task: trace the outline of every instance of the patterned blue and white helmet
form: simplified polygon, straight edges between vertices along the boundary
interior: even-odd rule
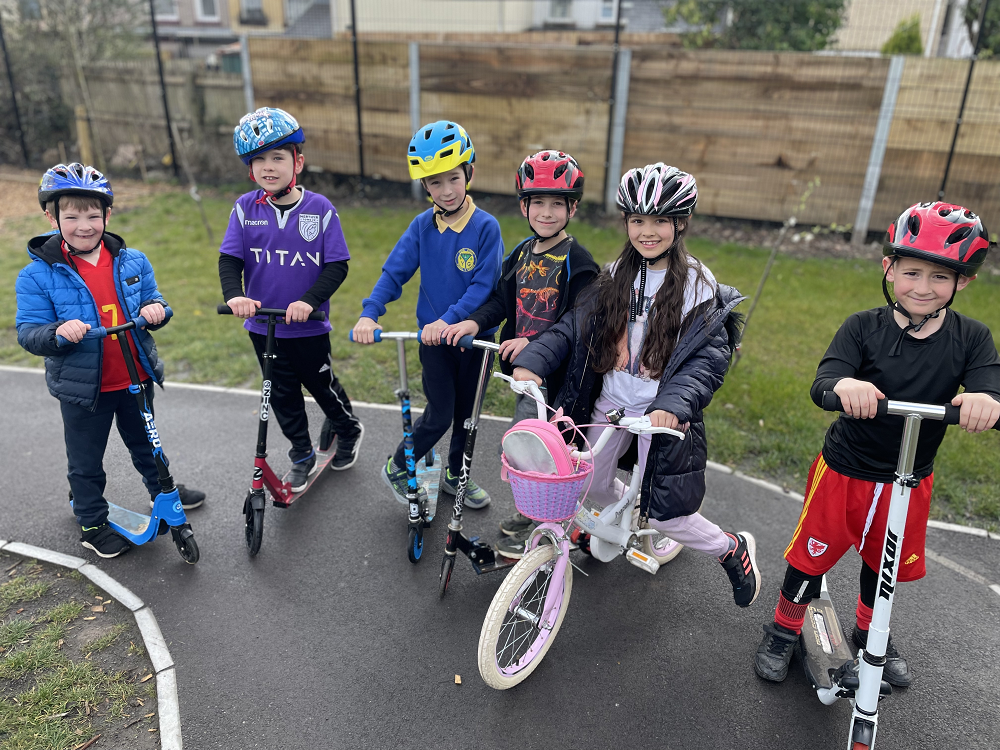
[[[249,166],[253,157],[262,153],[287,144],[302,144],[305,140],[304,134],[297,120],[285,111],[277,108],[262,107],[242,117],[239,124],[234,130],[233,142],[237,154],[245,164]]]
[[[65,195],[78,195],[98,198],[107,209],[113,205],[113,193],[110,184],[103,174],[91,166],[86,166],[79,163],[72,163],[68,165],[59,164],[49,169],[43,174],[38,191],[38,200],[44,212],[48,203]]]

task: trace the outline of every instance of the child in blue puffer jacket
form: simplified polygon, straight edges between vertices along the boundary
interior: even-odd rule
[[[83,546],[108,559],[128,551],[130,544],[108,526],[108,504],[103,494],[106,483],[103,458],[113,420],[152,499],[160,492],[157,469],[147,443],[145,424],[134,397],[128,390],[131,381],[119,346],[83,337],[92,326],[116,326],[142,315],[154,330],[166,324],[165,303],[157,288],[151,264],[143,254],[126,246],[122,238],[106,232],[114,195],[106,178],[94,168],[76,163],[56,166],[44,173],[39,189],[39,201],[55,232],[35,237],[28,242],[29,264],[21,271],[16,282],[18,343],[32,354],[45,357],[46,379],[50,394],[60,400],[68,462],[68,478]],[[128,339],[149,401],[152,406],[152,378],[162,385],[163,368],[148,330],[134,329]],[[184,509],[199,507],[205,499],[204,493],[177,485]],[[59,347],[57,336],[70,343]]]

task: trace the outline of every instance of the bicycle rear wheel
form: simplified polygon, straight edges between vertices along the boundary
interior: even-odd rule
[[[562,594],[556,604],[555,609],[545,620],[552,625],[541,622],[546,596],[554,582],[553,575],[557,557],[555,547],[550,544],[541,544],[522,558],[509,573],[491,603],[481,632],[478,651],[478,663],[481,676],[488,685],[499,690],[511,688],[527,678],[541,662],[559,630],[567,610],[572,588],[572,566],[566,565],[562,586]]]

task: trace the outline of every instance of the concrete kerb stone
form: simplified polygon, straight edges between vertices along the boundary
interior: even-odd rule
[[[24,557],[43,561],[79,572],[114,599],[132,611],[157,677],[157,694],[161,750],[182,750],[181,728],[174,663],[153,613],[136,595],[105,572],[83,559],[23,543],[0,540],[0,550]]]

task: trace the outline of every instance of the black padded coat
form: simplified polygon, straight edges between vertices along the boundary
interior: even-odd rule
[[[675,414],[681,423],[689,424],[686,440],[680,441],[667,435],[653,435],[642,484],[642,512],[655,519],[663,521],[693,513],[700,507],[704,496],[707,452],[703,412],[722,383],[741,332],[742,317],[733,309],[745,298],[734,288],[719,284],[715,298],[697,307],[685,320],[686,330],[674,351],[662,375],[657,395],[646,411],[663,410]],[[521,351],[515,364],[543,377],[568,360],[566,379],[553,404],[579,424],[589,423],[592,411],[603,386],[603,376],[593,371],[590,364],[595,327],[603,322],[593,312],[594,294],[589,296]]]

